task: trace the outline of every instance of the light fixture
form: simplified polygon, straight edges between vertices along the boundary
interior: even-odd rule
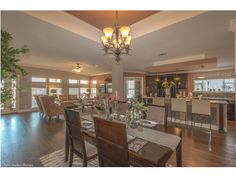
[[[103,29],[103,31],[104,35],[101,38],[104,49],[106,54],[111,54],[115,55],[115,59],[118,63],[120,60],[120,56],[124,54],[129,54],[130,47],[131,41],[131,36],[129,35],[130,31],[130,27],[126,26],[121,27],[119,26],[118,17],[118,13],[116,10],[116,22],[115,27],[114,29],[109,27]]]
[[[181,78],[177,75],[177,71],[173,78],[174,81],[179,81],[180,79]]]
[[[203,76],[199,76],[198,79],[205,79],[205,77]]]
[[[161,81],[160,80],[159,75],[158,77],[158,73],[157,76],[155,80],[157,82]]]
[[[80,64],[77,64],[75,69],[72,69],[73,72],[77,72],[77,73],[81,72],[82,68],[81,68]]]

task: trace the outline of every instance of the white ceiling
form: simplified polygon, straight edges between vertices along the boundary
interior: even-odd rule
[[[236,18],[236,11],[220,12],[207,12],[168,26],[138,37],[132,41],[131,52],[131,56],[123,56],[125,69],[127,71],[143,71],[146,66],[151,66],[158,61],[169,60],[181,57],[204,53],[208,56],[214,56],[218,58],[218,67],[234,66],[234,34],[228,31],[229,20]],[[76,62],[81,62],[87,65],[81,74],[88,75],[93,75],[107,72],[111,72],[111,64],[112,56],[104,56],[104,52],[101,44],[94,40],[86,38],[85,36],[39,19],[25,13],[13,11],[10,12],[2,11],[2,29],[6,30],[13,34],[14,40],[14,45],[19,46],[26,44],[32,51],[21,59],[22,66],[23,65],[69,71],[74,68]],[[158,54],[164,52],[168,54],[159,58]],[[98,68],[93,66],[98,64]]]

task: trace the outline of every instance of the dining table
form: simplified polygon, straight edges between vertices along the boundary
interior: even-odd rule
[[[176,153],[176,167],[182,167],[182,130],[179,128],[169,127],[162,125],[158,124],[154,127],[146,127],[141,124],[136,128],[132,128],[127,124],[127,137],[131,137],[135,137],[130,140],[128,138],[128,144],[132,142],[136,138],[142,139],[146,141],[145,145],[137,151],[132,150],[128,149],[130,165],[134,166],[147,167],[165,167],[167,162],[175,151]],[[92,144],[96,145],[96,135],[94,129],[94,125],[89,128],[84,128],[82,125],[82,132],[86,140]],[[80,115],[81,121],[84,121],[93,123],[93,118],[96,117],[104,119],[107,119],[107,116],[99,114],[95,114],[87,113],[85,114],[81,113]],[[65,139],[65,161],[68,161],[69,151],[69,143],[68,132],[66,128]],[[78,111],[77,109],[73,111]],[[116,119],[112,121],[117,121]]]

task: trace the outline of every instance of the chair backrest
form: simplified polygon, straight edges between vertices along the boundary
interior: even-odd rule
[[[79,112],[73,110],[68,108],[65,108],[64,111],[64,115],[65,117],[67,130],[70,138],[70,140],[73,146],[76,142],[76,150],[82,154],[86,153],[85,152],[85,146],[83,137],[81,131],[81,123],[80,116]]]
[[[114,122],[95,117],[94,120],[95,126],[95,130],[97,145],[99,161],[99,165],[102,166],[109,166],[120,167],[129,166],[128,149],[127,136],[126,129],[126,125],[118,122]]]
[[[147,115],[146,119],[149,120],[157,122],[162,125],[166,125],[167,123],[167,110],[166,106],[152,105],[148,105],[148,108]]]
[[[53,116],[61,114],[63,114],[64,110],[63,111],[63,106],[57,105],[55,102],[55,96],[40,96],[39,99],[41,103],[43,110],[46,116]]]
[[[153,100],[153,104],[156,105],[165,106],[165,98],[163,97],[154,97]]]
[[[129,108],[129,104],[124,102],[118,102],[117,106],[117,110],[119,114],[123,115],[127,115],[126,114]]]
[[[43,109],[41,103],[39,99],[40,96],[43,96],[41,95],[34,95],[34,97],[36,101],[38,108],[41,113],[43,113]]]
[[[186,113],[187,111],[187,107],[186,100],[184,99],[180,99],[172,98],[171,101],[171,111],[183,112]]]
[[[204,100],[192,99],[192,113],[197,114],[207,115],[211,115],[211,110],[210,101],[208,100]]]

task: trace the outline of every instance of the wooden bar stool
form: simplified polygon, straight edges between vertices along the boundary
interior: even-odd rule
[[[171,122],[173,118],[173,113],[175,113],[175,122],[176,124],[176,120],[179,119],[179,123],[181,123],[181,117],[180,114],[178,119],[176,116],[177,111],[179,113],[184,113],[184,115],[185,125],[186,125],[187,109],[186,100],[184,99],[180,99],[172,98],[171,101]]]

